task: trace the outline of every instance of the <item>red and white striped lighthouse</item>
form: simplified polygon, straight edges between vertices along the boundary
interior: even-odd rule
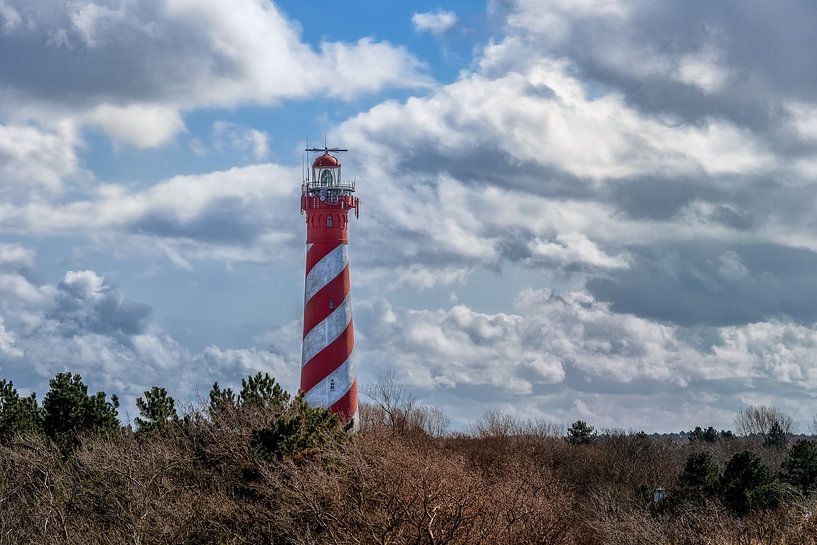
[[[336,148],[308,148],[307,152],[319,153],[308,171],[302,187],[301,202],[301,213],[306,215],[307,239],[301,386],[308,404],[327,408],[336,413],[346,425],[353,428],[357,423],[358,402],[356,368],[353,358],[354,337],[350,291],[350,274],[348,260],[348,213],[352,210],[358,215],[359,199],[354,196],[354,182],[345,182],[341,176],[341,164],[333,153],[347,150]]]

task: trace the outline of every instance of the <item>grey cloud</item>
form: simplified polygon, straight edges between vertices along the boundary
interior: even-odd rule
[[[762,321],[783,315],[802,323],[817,322],[817,278],[813,273],[817,264],[817,254],[809,251],[771,245],[753,244],[730,246],[697,244],[658,249],[636,248],[631,252],[632,266],[588,281],[588,289],[599,299],[612,302],[613,308],[618,311],[689,326],[698,324],[725,325]]]
[[[811,416],[801,400],[813,400],[817,369],[810,355],[817,344],[817,329],[783,320],[729,327],[686,328],[669,326],[615,311],[582,291],[560,294],[527,289],[519,294],[515,313],[484,314],[459,304],[437,311],[397,308],[381,300],[359,302],[355,307],[356,324],[361,335],[357,353],[364,383],[389,368],[426,400],[445,406],[459,424],[466,424],[487,408],[498,408],[524,417],[539,416],[553,420],[584,418],[602,426],[631,427],[653,431],[679,430],[706,422],[728,428],[733,414],[743,405],[783,399],[787,409],[803,420]]]
[[[74,5],[54,0],[34,3],[18,0],[5,2],[6,12],[17,14],[0,29],[0,80],[5,88],[0,113],[17,120],[35,120],[47,124],[65,120],[99,126],[117,140],[141,147],[154,147],[165,143],[184,126],[180,113],[202,107],[230,107],[244,103],[270,104],[284,99],[326,96],[348,99],[386,87],[422,87],[431,85],[424,66],[404,48],[363,38],[355,43],[323,42],[318,52],[299,38],[300,29],[273,3],[260,0],[238,0],[227,4],[210,0],[188,3],[172,3],[150,0],[135,2],[92,1]],[[325,73],[323,78],[308,77],[310,69]]]

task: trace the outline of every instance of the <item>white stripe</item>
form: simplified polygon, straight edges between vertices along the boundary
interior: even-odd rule
[[[348,261],[347,244],[341,243],[318,262],[313,267],[306,276],[305,285],[305,294],[304,305],[322,288],[342,272]]]
[[[351,296],[347,296],[341,304],[326,318],[309,331],[305,336],[303,340],[302,361],[302,366],[304,365],[322,350],[341,335],[348,325],[352,317]]]
[[[306,393],[304,397],[310,405],[329,408],[342,398],[350,389],[355,379],[356,373],[356,364],[351,356],[345,362]]]
[[[306,243],[306,251],[307,255],[308,253],[311,249],[313,247],[314,243]]]

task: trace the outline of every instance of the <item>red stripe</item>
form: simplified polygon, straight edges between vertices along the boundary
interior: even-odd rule
[[[339,307],[346,297],[350,290],[350,280],[349,267],[348,263],[344,270],[316,293],[307,303],[304,309],[304,325],[303,332],[304,336]],[[332,298],[334,305],[334,309],[329,309],[329,302]]]
[[[354,345],[354,339],[353,324],[351,320],[345,330],[337,338],[311,359],[306,364],[301,371],[301,389],[306,393],[346,361],[352,353]]]
[[[314,243],[307,252],[306,261],[306,274],[308,274],[314,266],[316,264],[325,256],[342,243],[338,242],[334,242],[332,243]]]
[[[358,396],[356,378],[347,393],[343,397],[330,407],[331,411],[339,415],[344,423],[349,421],[354,415],[358,407]]]

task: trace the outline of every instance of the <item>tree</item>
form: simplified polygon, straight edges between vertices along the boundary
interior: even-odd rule
[[[89,396],[87,387],[78,374],[59,373],[49,383],[50,389],[43,399],[43,428],[47,437],[54,441],[64,452],[71,450],[78,444],[79,434],[92,433],[115,429],[119,426],[118,413],[119,402],[116,395],[112,395],[109,402],[104,391]]]
[[[260,372],[255,375],[242,380],[242,388],[239,394],[239,404],[245,406],[252,406],[262,408],[275,408],[281,411],[290,400],[290,396],[269,374]]]
[[[764,439],[764,446],[771,448],[785,449],[787,442],[787,435],[780,423],[776,421],[774,421]]]
[[[36,393],[21,398],[11,382],[0,380],[0,442],[5,443],[15,434],[29,432],[42,432],[42,414],[36,402]]]
[[[719,468],[709,452],[697,452],[689,455],[686,460],[684,468],[678,479],[678,484],[687,496],[691,496],[696,499],[702,499],[705,497],[712,496],[718,492],[720,481]]]
[[[311,406],[304,400],[303,395],[298,395],[283,413],[273,418],[267,427],[253,431],[254,443],[264,457],[277,460],[301,454],[305,452],[319,449],[325,445],[341,441],[345,435],[340,426],[340,420],[335,414],[324,408]]]
[[[735,424],[737,433],[741,435],[761,435],[766,436],[770,431],[774,423],[778,423],[783,432],[788,435],[794,432],[794,422],[792,418],[779,409],[774,407],[760,406],[751,406],[739,411],[735,418]]]
[[[236,397],[231,388],[220,389],[218,382],[214,382],[209,393],[210,402],[208,411],[212,419],[214,417],[223,411],[228,407],[236,407]]]
[[[716,429],[711,426],[704,430],[699,426],[689,432],[689,436],[690,442],[699,442],[714,443],[719,439],[719,435]]]
[[[785,493],[780,486],[775,482],[775,478],[768,466],[755,454],[750,451],[744,451],[734,454],[727,463],[721,481],[721,495],[726,506],[736,515],[743,516],[754,510],[764,508],[777,508],[782,502]]]
[[[593,442],[597,435],[593,427],[588,425],[585,421],[577,420],[568,429],[566,439],[570,444],[588,444]]]
[[[137,428],[137,432],[147,432],[153,430],[164,430],[169,425],[178,422],[178,416],[176,412],[174,399],[168,395],[165,388],[154,386],[149,390],[144,392],[144,396],[137,399],[136,404],[140,414],[135,420]]]
[[[808,496],[813,489],[817,488],[817,443],[810,440],[800,440],[791,448],[787,458],[782,464],[781,479],[795,487],[804,495]]]

